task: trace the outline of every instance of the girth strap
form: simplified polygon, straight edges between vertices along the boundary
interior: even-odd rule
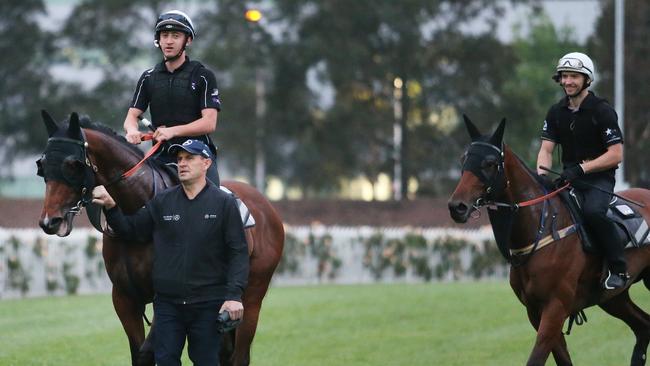
[[[554,242],[570,235],[577,231],[576,225],[571,225],[569,226],[557,231],[557,235],[553,234],[548,235],[540,240],[535,247],[535,243],[529,245],[525,247],[516,249],[510,249],[510,255],[524,255],[540,249]]]

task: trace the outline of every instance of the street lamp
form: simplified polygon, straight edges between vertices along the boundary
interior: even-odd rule
[[[255,68],[255,114],[256,120],[255,143],[255,166],[254,181],[257,189],[264,193],[265,189],[265,185],[266,167],[264,149],[264,138],[265,134],[264,127],[264,120],[266,113],[266,104],[265,95],[266,93],[264,79],[263,70],[258,62]],[[262,13],[257,9],[250,9],[245,12],[245,19],[250,22],[257,24],[262,18]],[[256,62],[261,58],[255,57]]]
[[[403,89],[403,81],[400,77],[396,77],[393,82],[393,107],[394,113],[393,136],[393,158],[394,162],[393,181],[393,196],[394,200],[399,201],[402,199],[402,189],[403,185],[402,178],[402,162],[401,151],[402,147],[403,133],[401,121],[403,117],[402,103]]]
[[[250,9],[245,12],[245,19],[251,22],[259,22],[262,18],[262,12],[257,9]]]

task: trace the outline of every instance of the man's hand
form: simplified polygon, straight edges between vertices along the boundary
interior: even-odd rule
[[[224,302],[219,311],[219,313],[226,311],[230,314],[230,319],[235,320],[240,319],[244,316],[243,315],[244,310],[242,302],[230,300]]]
[[[547,174],[539,174],[540,179],[541,177],[541,181],[542,181],[544,186],[548,188],[553,187],[555,187],[555,182],[549,178]]]
[[[128,142],[132,144],[140,144],[142,140],[142,134],[139,130],[135,129],[136,130],[127,130],[126,133],[125,137]]]
[[[93,198],[92,203],[98,204],[103,206],[107,209],[111,209],[111,208],[115,207],[116,203],[115,202],[110,195],[102,185],[101,185],[94,188],[92,194]]]
[[[171,139],[176,136],[175,129],[172,127],[159,126],[154,133],[153,138],[158,141],[166,141]]]
[[[560,176],[564,181],[568,182],[572,182],[576,179],[584,175],[584,171],[580,165],[581,164],[577,164],[568,168],[564,169]]]

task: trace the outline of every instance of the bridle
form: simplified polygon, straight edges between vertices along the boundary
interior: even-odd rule
[[[46,146],[45,151],[36,162],[37,168],[37,175],[43,177],[45,181],[52,180],[59,181],[72,188],[77,192],[81,192],[81,199],[71,208],[65,214],[66,221],[70,219],[71,215],[78,216],[84,207],[88,206],[93,201],[92,192],[96,185],[95,175],[98,170],[97,166],[91,162],[88,152],[88,143],[85,137],[85,133],[81,130],[81,140],[64,137],[50,137]],[[158,141],[136,165],[108,181],[105,186],[113,185],[134,174],[161,146],[162,141]],[[63,164],[83,166],[83,172],[74,171],[68,172]],[[149,140],[153,139],[153,134],[145,134],[141,140]]]
[[[522,207],[535,205],[544,202],[558,194],[569,187],[568,183],[549,193],[544,189],[545,194],[539,197],[530,200],[514,203],[501,202],[493,198],[502,194],[509,185],[509,181],[505,178],[505,169],[504,150],[492,144],[480,141],[476,141],[471,143],[464,155],[465,159],[463,163],[462,171],[466,170],[472,172],[484,184],[485,188],[483,192],[475,201],[472,205],[472,212],[479,212],[480,208],[485,206],[496,207],[504,207],[516,211]],[[486,151],[496,153],[494,163],[496,167],[496,172],[486,172],[484,166],[485,158],[482,158],[480,164],[469,158],[473,155],[481,157],[486,156]]]
[[[49,138],[45,151],[40,158],[36,161],[37,169],[37,175],[43,177],[46,183],[50,180],[59,181],[81,193],[81,199],[71,208],[65,213],[66,220],[71,215],[79,215],[82,209],[92,201],[92,191],[95,186],[95,174],[97,171],[97,166],[91,163],[87,149],[88,145],[82,132],[82,141],[65,137],[53,137]],[[83,167],[83,171],[80,172],[72,166]]]
[[[511,204],[495,201],[494,196],[502,193],[508,187],[509,183],[505,177],[504,153],[503,149],[489,143],[480,141],[473,141],[463,155],[462,172],[469,171],[477,177],[485,187],[482,193],[475,201],[472,205],[472,212],[478,212],[481,207],[486,206],[502,206],[511,207]],[[487,157],[495,157],[492,161],[487,160]],[[493,169],[496,168],[496,171],[488,171]]]

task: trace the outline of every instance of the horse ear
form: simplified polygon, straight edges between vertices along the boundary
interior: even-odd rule
[[[499,125],[493,134],[490,138],[490,143],[494,145],[495,146],[500,147],[502,142],[505,128],[506,119],[504,118],[503,118],[500,123]]]
[[[467,129],[469,134],[472,141],[476,141],[480,139],[481,135],[481,134],[476,127],[471,121],[465,114],[463,114],[463,118]]]
[[[74,111],[71,115],[69,121],[68,134],[69,138],[82,139],[81,131],[79,123],[79,117],[77,113]]]
[[[41,115],[47,130],[49,138],[50,137],[51,137],[59,130],[59,126],[57,124],[51,116],[46,110],[41,110]]]

